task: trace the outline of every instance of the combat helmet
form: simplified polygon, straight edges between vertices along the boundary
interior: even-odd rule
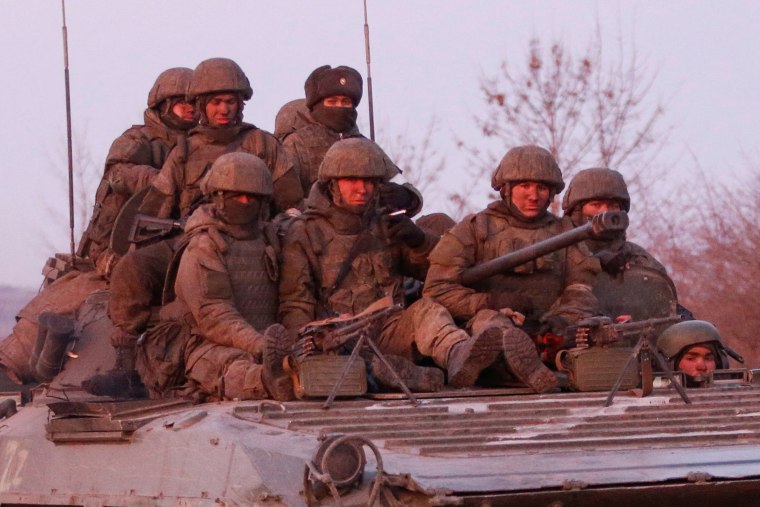
[[[630,210],[630,197],[626,183],[620,172],[607,168],[590,168],[578,172],[571,181],[563,197],[562,208],[565,214],[570,214],[575,207],[587,201],[609,199],[619,201],[623,210],[627,212]]]
[[[225,154],[216,159],[199,185],[204,195],[209,195],[218,191],[223,191],[254,194],[269,197],[273,195],[273,186],[271,174],[263,160],[256,156],[245,152],[235,152]]]
[[[237,63],[230,59],[224,58],[211,58],[200,63],[193,72],[187,93],[187,98],[191,101],[202,95],[214,93],[232,92],[241,93],[243,100],[249,100],[253,93],[248,79]]]
[[[355,137],[341,140],[334,143],[327,151],[319,168],[318,181],[323,183],[333,179],[344,178],[377,178],[384,182],[390,181],[391,177],[400,172],[398,168],[378,145],[371,140],[361,137]]]
[[[492,177],[491,183],[493,190],[500,190],[504,184],[509,184],[524,181],[536,181],[541,182],[552,188],[555,195],[563,190],[565,185],[563,180],[561,171],[554,157],[545,149],[531,144],[510,149],[502,159]]]
[[[148,95],[147,104],[149,108],[154,108],[169,97],[185,97],[193,74],[193,70],[185,67],[177,67],[165,70],[158,76]]]
[[[669,361],[676,361],[685,348],[699,344],[711,345],[716,351],[716,360],[719,368],[728,368],[728,362],[724,352],[728,352],[735,359],[739,355],[725,345],[716,327],[707,321],[691,320],[677,323],[665,329],[658,338],[656,344],[657,348],[665,357]]]
[[[332,68],[328,65],[324,65],[314,70],[307,78],[304,85],[306,104],[310,110],[319,102],[327,97],[344,95],[352,99],[353,107],[356,108],[361,100],[363,91],[363,81],[360,73],[351,67],[343,66]]]

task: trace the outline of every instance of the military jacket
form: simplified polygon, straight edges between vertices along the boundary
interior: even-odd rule
[[[429,235],[420,247],[413,249],[387,241],[377,225],[363,226],[361,217],[335,207],[320,185],[314,185],[308,199],[306,212],[291,225],[283,249],[282,277],[279,290],[280,296],[279,317],[282,324],[290,330],[297,330],[305,324],[314,320],[347,313],[355,314],[363,310],[372,302],[389,294],[399,304],[403,304],[403,280],[405,275],[422,280],[428,265],[426,257],[437,239]],[[335,282],[358,237],[359,244],[358,253],[350,263],[350,268],[341,282],[336,287]]]
[[[283,145],[293,161],[299,166],[300,177],[304,195],[308,195],[311,186],[317,180],[319,167],[328,149],[336,142],[342,139],[362,136],[356,126],[344,133],[338,133],[313,119],[309,114],[300,111],[296,113],[300,121],[297,130],[283,137]]]
[[[151,183],[153,179],[166,160],[168,155],[185,132],[169,128],[160,120],[158,112],[153,109],[146,109],[144,116],[145,124],[132,126],[113,142],[107,156],[103,177],[98,187],[95,200],[95,205],[90,223],[80,243],[80,255],[88,257],[95,261],[100,253],[108,246],[113,226],[117,216],[122,207],[133,194]]]
[[[189,132],[186,151],[178,149],[172,151],[153,183],[153,189],[158,192],[160,203],[146,202],[143,211],[162,217],[186,217],[201,199],[200,181],[217,158],[223,154],[240,151],[250,153],[262,159],[266,164],[272,173],[274,192],[273,200],[276,212],[297,206],[302,202],[303,194],[296,166],[292,163],[280,144],[271,134],[252,125],[243,123],[230,129],[215,129],[207,127],[197,127]]]
[[[574,283],[590,284],[594,273],[585,273],[586,266],[582,255],[575,253],[569,259],[567,250],[560,250],[521,265],[506,273],[492,276],[471,286],[464,286],[461,282],[462,273],[469,268],[548,238],[562,232],[562,221],[550,213],[535,222],[524,221],[512,214],[507,203],[498,201],[492,203],[483,211],[468,216],[444,235],[430,255],[430,266],[425,283],[423,295],[433,298],[446,307],[455,319],[462,321],[470,320],[478,311],[488,308],[491,294],[503,292],[514,294],[512,309],[525,314],[528,322],[536,323],[563,292],[564,288]]]
[[[230,226],[216,216],[213,205],[208,204],[200,207],[191,216],[186,227],[189,243],[180,260],[175,287],[177,300],[186,306],[193,318],[196,331],[206,339],[216,344],[238,348],[251,353],[260,360],[264,343],[262,332],[270,325],[276,322],[277,302],[278,248],[275,235],[266,231],[268,224],[254,229],[238,226]]]

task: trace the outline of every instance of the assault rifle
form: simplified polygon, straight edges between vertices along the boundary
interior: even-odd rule
[[[128,241],[137,245],[164,237],[175,231],[180,231],[184,229],[185,221],[181,220],[166,219],[138,213],[135,217],[128,235]]]
[[[587,223],[526,247],[485,262],[477,266],[465,270],[462,276],[462,283],[469,286],[496,274],[503,273],[532,260],[589,239],[603,239],[613,237],[625,231],[629,222],[625,211],[611,211],[596,215]]]

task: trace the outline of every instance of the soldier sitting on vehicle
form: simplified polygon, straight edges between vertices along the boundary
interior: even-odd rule
[[[183,393],[203,399],[260,399],[268,397],[283,401],[294,398],[293,383],[283,369],[283,358],[292,351],[293,343],[289,333],[276,320],[279,240],[267,220],[273,189],[271,174],[263,160],[246,153],[230,153],[218,157],[199,186],[211,203],[200,206],[188,220],[185,230],[189,243],[181,256],[175,282],[176,299],[162,309],[162,323],[148,332],[144,342],[138,345],[138,371],[152,396],[167,395],[182,385]]]
[[[673,370],[682,372],[685,376],[686,382],[686,387],[704,387],[708,386],[711,375],[716,369],[725,369],[729,367],[727,354],[743,363],[743,359],[739,355],[724,343],[717,329],[709,322],[697,320],[679,322],[664,330],[657,339],[657,348],[669,363]]]
[[[613,318],[629,314],[634,321],[674,315],[676,311],[685,318],[693,318],[687,310],[678,305],[675,285],[668,275],[665,267],[641,246],[626,240],[626,231],[621,231],[617,236],[586,240],[577,246],[579,250],[599,260],[601,270],[594,282],[594,293],[599,302],[599,313]],[[608,211],[630,211],[631,202],[625,180],[620,172],[606,168],[592,168],[579,171],[569,184],[562,203],[566,227],[577,227],[591,220],[593,216]]]
[[[384,187],[395,166],[379,146],[365,138],[352,138],[336,142],[330,147],[319,169],[319,180],[312,188],[305,211],[291,226],[283,250],[279,316],[283,324],[294,334],[310,322],[344,314],[356,315],[381,298],[391,296],[395,304],[404,305],[403,276],[423,279],[428,266],[427,255],[439,237],[419,229],[404,211],[389,213],[378,205]],[[448,326],[449,335],[441,331],[451,321],[443,307],[429,309],[414,305],[389,317],[383,324],[376,339],[377,344],[384,354],[396,356],[393,360],[412,390],[438,390],[443,385],[443,375],[439,369],[415,366],[408,361],[428,356],[444,367],[450,348],[469,337],[452,325]],[[371,371],[385,387],[399,388],[380,362],[372,360]]]
[[[108,277],[118,257],[108,248],[115,220],[122,207],[131,195],[148,185],[161,167],[169,152],[193,125],[193,106],[185,101],[185,93],[193,70],[185,68],[170,68],[159,75],[148,94],[144,117],[145,125],[133,125],[113,142],[107,156],[103,176],[96,193],[94,208],[90,222],[80,241],[77,255],[85,262],[69,262],[63,274],[46,266],[45,288],[20,311],[13,332],[0,343],[0,369],[5,367],[12,379],[18,383],[47,380],[46,375],[40,375],[34,363],[33,351],[38,335],[52,332],[49,322],[60,322],[63,316],[73,317],[76,311],[90,294],[106,288],[108,282],[102,277]],[[44,312],[58,314],[57,318],[40,318]],[[63,356],[54,361],[62,364]]]
[[[422,295],[444,306],[455,320],[476,338],[477,342],[467,344],[470,356],[480,358],[455,382],[460,385],[474,384],[482,370],[494,364],[501,366],[497,359],[502,353],[510,373],[537,392],[544,392],[557,386],[557,378],[541,361],[531,338],[524,329],[533,334],[552,322],[542,323],[542,316],[560,296],[563,310],[554,312],[553,319],[565,323],[593,314],[596,302],[591,292],[591,284],[598,268],[589,263],[583,254],[572,248],[543,256],[503,273],[466,285],[462,281],[463,273],[474,266],[548,238],[562,232],[562,223],[547,210],[553,197],[564,188],[561,172],[554,158],[548,151],[536,146],[522,146],[510,150],[501,161],[492,178],[492,187],[500,193],[502,199],[492,203],[485,210],[467,217],[445,234],[430,255],[430,266]],[[523,330],[516,327],[513,319],[518,322],[525,316]]]

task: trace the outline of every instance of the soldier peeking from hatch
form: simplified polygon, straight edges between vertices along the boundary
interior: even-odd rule
[[[710,380],[716,369],[725,369],[729,367],[727,355],[743,363],[743,358],[731,348],[726,345],[715,326],[708,322],[697,320],[679,322],[664,330],[657,339],[657,349],[663,354],[673,370],[682,372],[685,376],[686,382],[686,387],[706,387],[710,385]]]

